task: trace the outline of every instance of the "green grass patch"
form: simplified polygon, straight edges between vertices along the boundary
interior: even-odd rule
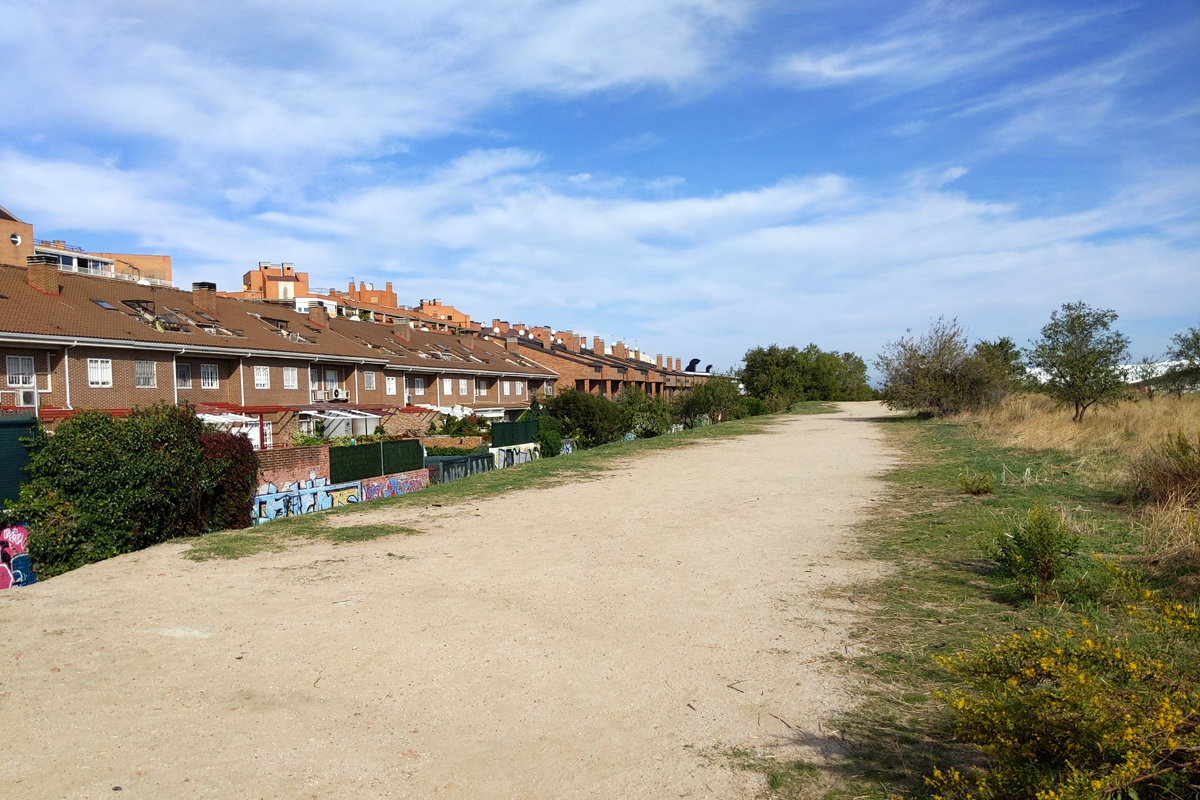
[[[236,559],[262,552],[282,552],[292,545],[321,540],[336,544],[344,542],[366,541],[394,534],[414,534],[420,531],[395,525],[383,524],[338,527],[328,524],[331,517],[384,508],[426,508],[472,502],[525,489],[550,487],[594,478],[630,460],[657,451],[759,433],[779,419],[771,417],[756,417],[687,430],[672,435],[618,442],[564,456],[543,459],[514,467],[473,475],[451,483],[435,485],[421,491],[361,504],[353,504],[315,513],[275,520],[244,530],[213,533],[194,539],[186,539],[192,546],[182,554],[191,560]]]
[[[789,413],[804,415],[837,413],[841,410],[834,403],[825,401],[804,401],[794,404],[789,408]]]
[[[831,747],[848,755],[843,766],[821,767],[834,786],[823,796],[885,798],[898,793],[925,796],[924,778],[936,767],[956,766],[961,769],[980,762],[977,751],[955,740],[952,711],[935,696],[961,685],[934,658],[977,647],[984,641],[1039,627],[1056,629],[1078,624],[1081,617],[1099,619],[1107,614],[1103,600],[1110,587],[1106,571],[1095,562],[1093,554],[1128,556],[1139,550],[1121,490],[1102,478],[1113,473],[1094,456],[1075,456],[1058,451],[1023,451],[988,445],[960,423],[904,417],[880,420],[892,445],[903,453],[902,463],[883,477],[890,487],[861,528],[862,555],[886,561],[892,570],[889,576],[868,586],[838,587],[842,596],[852,595],[866,614],[852,638],[867,645],[868,655],[856,658],[834,654],[866,679],[854,711],[825,725]],[[1026,518],[1034,505],[1066,513],[1079,540],[1079,550],[1053,586],[1053,602],[1032,602],[1013,578],[986,557],[986,545],[999,532]],[[964,494],[960,478],[966,474],[991,481],[992,494]],[[773,798],[815,797],[809,789],[781,787],[772,789]],[[784,765],[769,758],[754,767],[767,775]]]
[[[328,516],[318,513],[276,520],[249,529],[212,533],[197,539],[185,540],[193,545],[181,555],[193,561],[220,559],[236,559],[262,552],[281,552],[294,545],[323,541],[335,546],[344,543],[369,541],[391,535],[417,535],[422,533],[414,528],[390,524],[372,524],[338,527],[330,525]]]

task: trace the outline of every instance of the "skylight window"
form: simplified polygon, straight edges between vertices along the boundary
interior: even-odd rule
[[[91,301],[100,307],[105,310],[117,310],[115,306],[112,305],[106,301],[98,299],[91,299]]]
[[[210,322],[215,323],[219,321],[214,317],[204,312],[198,310],[193,312],[196,316]]]

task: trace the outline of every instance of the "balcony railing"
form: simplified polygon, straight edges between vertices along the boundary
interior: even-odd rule
[[[59,264],[59,271],[122,280],[138,283],[144,282],[156,286],[174,287],[171,281],[116,272],[115,270],[104,270],[99,268],[71,266]]]

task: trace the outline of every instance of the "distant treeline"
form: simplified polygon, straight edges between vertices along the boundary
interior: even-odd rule
[[[747,351],[744,357],[744,366],[736,373],[745,393],[763,401],[772,412],[781,411],[800,401],[858,401],[875,399],[877,395],[868,382],[866,364],[862,358],[851,352],[824,351],[812,343],[802,350],[794,346],[783,347],[773,344],[768,347],[758,347]]]

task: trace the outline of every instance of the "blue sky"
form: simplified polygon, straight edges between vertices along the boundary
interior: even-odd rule
[[[1173,333],[1200,322],[1200,8],[1195,0],[1129,3],[644,0],[398,3],[269,2],[0,2],[0,66],[8,101],[0,117],[0,203],[36,227],[34,232],[97,250],[171,253],[179,286],[206,279],[232,290],[259,260],[295,262],[319,287],[392,280],[404,303],[437,296],[486,321],[494,317],[625,340],[644,349],[730,366],[751,346],[775,342],[855,351],[870,360],[884,342],[954,315],[978,338],[1008,335],[1023,344],[1068,300],[1117,309],[1136,356],[1160,354]]]

